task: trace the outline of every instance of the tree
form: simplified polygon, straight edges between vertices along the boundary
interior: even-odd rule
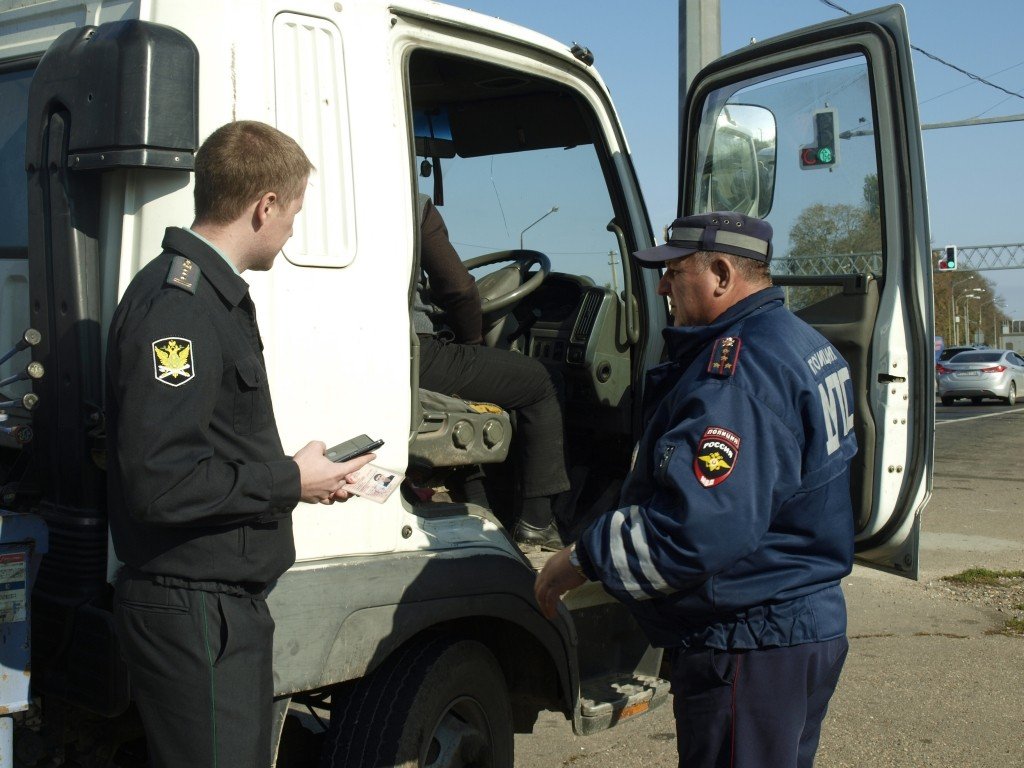
[[[878,199],[877,174],[870,174],[864,178],[862,205],[813,203],[800,213],[790,231],[790,250],[778,263],[780,274],[788,270],[791,274],[810,275],[832,275],[882,272],[882,238]],[[798,309],[828,298],[837,289],[829,286],[790,288],[789,301],[791,308]]]

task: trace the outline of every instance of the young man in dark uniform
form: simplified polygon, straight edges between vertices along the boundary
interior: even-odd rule
[[[110,526],[116,555],[124,563],[115,590],[115,622],[130,674],[133,697],[144,722],[151,766],[247,768],[270,765],[273,622],[264,600],[271,585],[295,560],[290,513],[299,500],[326,503],[347,498],[340,486],[373,455],[336,465],[324,457],[325,443],[312,441],[292,457],[285,456],[274,418],[255,310],[241,273],[248,269],[268,270],[291,233],[312,166],[299,146],[275,128],[257,122],[236,122],[216,130],[196,153],[195,220],[190,229],[168,228],[161,255],[136,274],[121,300],[110,325],[107,364],[107,400]]]
[[[852,384],[847,363],[823,336],[785,308],[783,291],[772,286],[769,270],[772,231],[769,223],[727,211],[676,219],[667,244],[635,255],[645,267],[665,267],[658,293],[670,297],[675,326],[665,330],[669,362],[650,371],[645,390],[645,430],[618,506],[586,528],[575,545],[555,555],[537,578],[536,594],[543,611],[553,617],[560,594],[592,578],[629,606],[652,642],[670,654],[680,765],[689,768],[810,768],[818,743],[821,724],[847,654],[846,611],[840,581],[852,568],[853,528],[849,465],[857,449],[853,429]]]

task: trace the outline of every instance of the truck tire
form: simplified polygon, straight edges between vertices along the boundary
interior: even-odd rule
[[[436,636],[413,642],[399,650],[377,670],[331,704],[331,720],[321,755],[321,768],[456,768],[464,765],[479,768],[512,768],[514,744],[511,708],[504,674],[494,655],[478,641]]]

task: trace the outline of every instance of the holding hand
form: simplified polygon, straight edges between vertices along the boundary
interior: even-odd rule
[[[327,445],[321,441],[312,441],[297,452],[293,459],[299,467],[301,488],[300,496],[301,500],[310,503],[317,502],[328,504],[338,501],[346,501],[350,495],[341,488],[349,481],[349,476],[376,457],[375,453],[368,453],[345,462],[334,463],[325,457]]]
[[[566,547],[550,558],[536,578],[535,585],[535,596],[543,615],[549,619],[554,619],[557,614],[557,609],[561,595],[568,591],[585,583],[586,579],[578,573],[569,560],[570,548]]]

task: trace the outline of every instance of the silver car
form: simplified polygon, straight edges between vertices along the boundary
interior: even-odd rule
[[[938,393],[944,406],[952,405],[956,398],[970,398],[973,403],[979,403],[984,398],[1000,399],[1009,406],[1015,404],[1019,393],[1024,392],[1024,359],[1014,351],[991,349],[960,352],[948,360],[937,364],[938,382]]]

